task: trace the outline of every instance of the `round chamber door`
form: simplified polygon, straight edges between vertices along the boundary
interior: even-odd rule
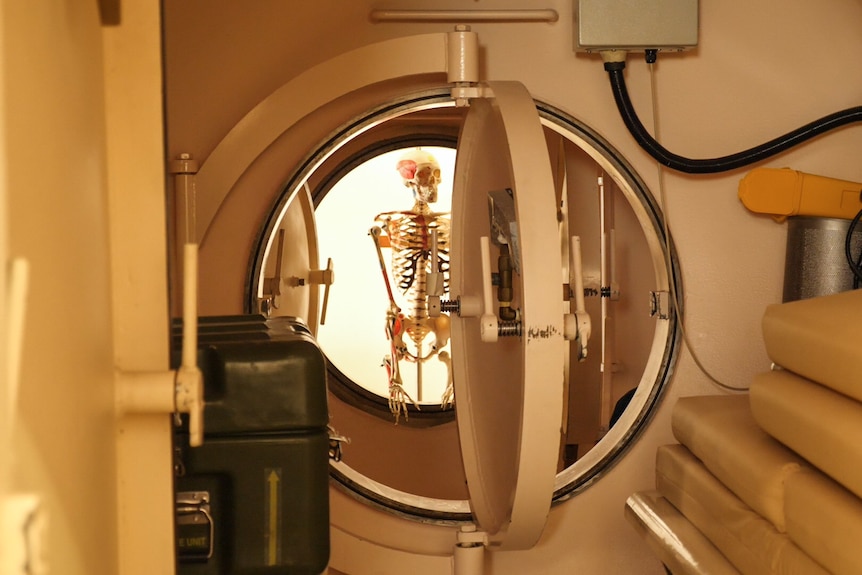
[[[536,543],[552,505],[572,497],[598,479],[625,451],[649,419],[675,359],[676,315],[666,303],[669,279],[678,272],[658,208],[642,181],[612,147],[593,131],[556,108],[535,100],[521,84],[496,81],[481,87],[482,95],[457,109],[446,90],[429,90],[379,107],[337,129],[290,177],[265,229],[251,269],[249,310],[306,318],[330,359],[330,407],[333,428],[350,442],[343,445],[343,459],[331,465],[336,485],[359,500],[402,517],[444,525],[475,522],[500,549],[523,549]],[[315,213],[336,200],[335,185],[371,159],[392,153],[392,173],[402,157],[436,148],[458,152],[451,174],[444,166],[440,186],[451,186],[450,228],[444,225],[414,197],[392,208],[373,207],[371,216],[357,215],[357,209],[333,204],[325,207],[359,219],[361,231],[347,234],[345,224],[315,223]],[[422,360],[451,360],[451,368],[436,375],[443,390],[449,378],[454,388],[453,404],[414,403],[398,394],[392,371],[422,372]],[[327,339],[343,337],[347,353],[370,335],[381,339],[372,352],[356,352],[387,384],[376,392],[327,350]],[[352,274],[342,261],[355,259],[350,249],[360,249],[373,260]],[[335,298],[349,299],[343,324],[332,317]],[[328,254],[318,236],[332,236],[345,253]],[[584,338],[576,313],[591,318],[591,338]],[[388,176],[370,190],[350,189],[345,195],[377,194]],[[378,222],[380,242],[368,236],[377,215],[391,213]],[[382,299],[376,304],[360,290],[365,283]],[[399,301],[399,287],[405,287],[415,308]],[[375,309],[370,320],[359,319],[358,307]],[[451,334],[450,344],[433,350],[430,344]],[[319,314],[327,300],[330,304],[323,326]],[[281,287],[277,297],[271,289],[276,279]],[[575,258],[575,245],[581,245],[582,258]]]
[[[488,83],[485,97],[472,100],[460,134],[453,197],[452,285],[461,309],[452,318],[453,357],[457,421],[471,508],[480,528],[505,547],[528,548],[539,539],[552,499],[563,413],[564,377],[564,304],[559,252],[560,244],[553,175],[538,114],[531,96],[519,82]],[[482,306],[467,310],[470,300]]]

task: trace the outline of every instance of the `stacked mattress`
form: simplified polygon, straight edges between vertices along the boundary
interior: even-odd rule
[[[658,448],[656,462],[656,493],[636,494],[627,503],[627,513],[674,573],[719,573],[816,575],[862,574],[862,290],[770,306],[762,325],[768,355],[780,367],[755,377],[748,394],[681,398],[673,409],[672,431],[679,443]],[[704,538],[714,549],[704,554]]]

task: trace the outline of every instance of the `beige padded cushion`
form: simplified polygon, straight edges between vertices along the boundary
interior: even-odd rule
[[[785,530],[784,507],[784,480],[806,462],[759,428],[750,412],[748,395],[724,395],[720,396],[698,396],[681,398],[674,407],[672,415],[672,429],[675,437],[700,459],[709,471],[751,508],[767,519],[780,531]]]
[[[768,433],[789,447],[858,496],[862,497],[862,404],[845,396],[786,371],[776,371],[757,375],[752,384],[750,394],[752,414],[759,425]]]
[[[763,337],[767,353],[772,361],[787,369],[861,401],[862,397],[862,324],[862,290],[853,290],[832,295],[767,306],[762,322]]]
[[[740,573],[714,545],[664,497],[656,491],[634,493],[626,500],[625,517],[644,538],[664,565],[675,575],[740,575]]]
[[[773,525],[748,507],[719,481],[683,445],[666,445],[657,449],[656,474],[656,485],[659,492],[666,498],[723,553],[740,572],[746,575],[827,575],[828,572],[796,546],[787,535],[778,532]]]
[[[788,536],[801,548],[836,575],[859,575],[862,571],[862,501],[819,472],[811,470],[796,474],[787,481],[787,508]]]

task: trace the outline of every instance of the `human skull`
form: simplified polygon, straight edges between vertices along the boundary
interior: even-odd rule
[[[419,148],[406,152],[399,160],[396,167],[403,180],[404,185],[412,189],[415,201],[429,204],[437,201],[437,188],[441,180],[441,172],[439,164],[433,155]]]

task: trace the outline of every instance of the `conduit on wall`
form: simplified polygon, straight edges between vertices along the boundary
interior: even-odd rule
[[[559,21],[559,16],[556,10],[550,9],[487,10],[395,10],[380,9],[371,11],[370,18],[372,22],[450,22],[454,23],[477,22],[541,22],[551,23]]]

